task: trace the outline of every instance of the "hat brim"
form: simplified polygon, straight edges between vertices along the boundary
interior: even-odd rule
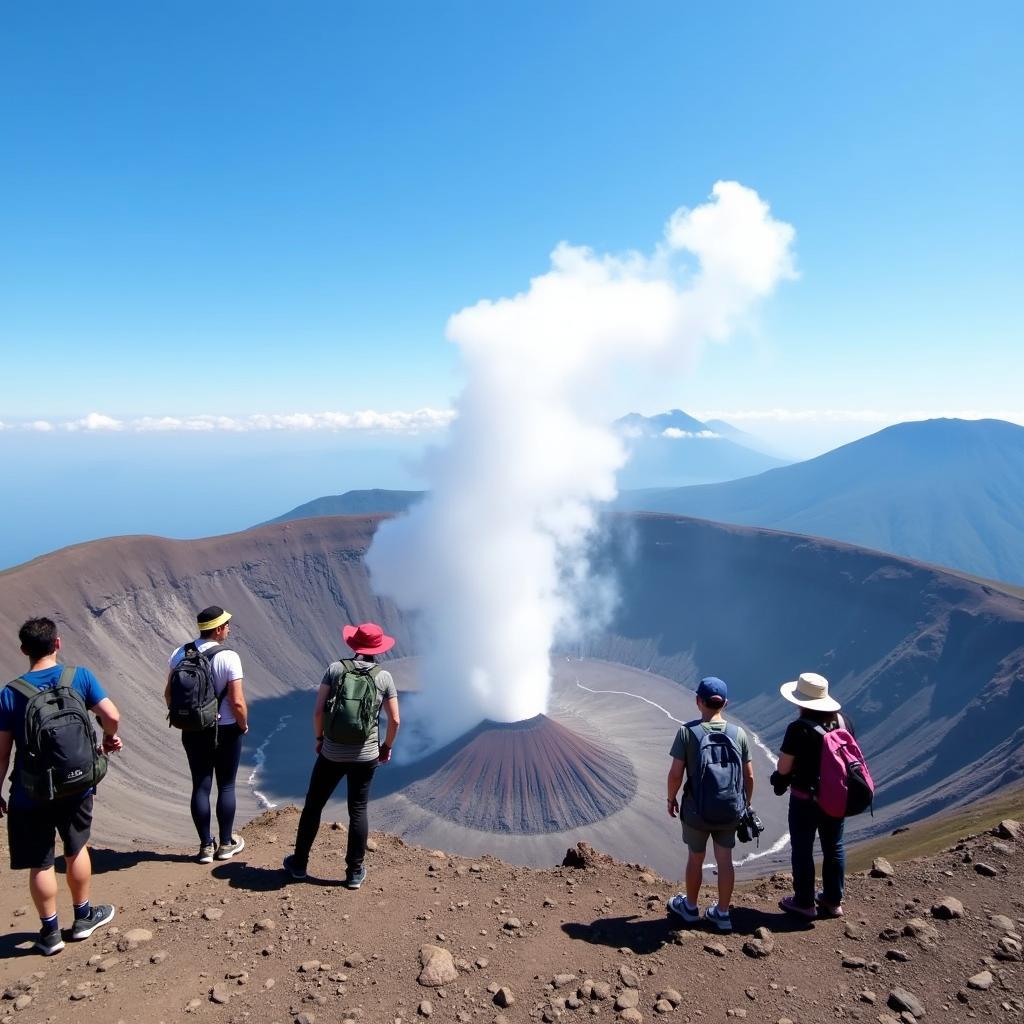
[[[395,645],[396,639],[383,633],[380,646],[372,648],[366,647],[357,647],[352,643],[352,639],[358,631],[358,627],[347,625],[341,629],[342,637],[345,643],[356,653],[374,655],[385,653]]]
[[[816,699],[809,699],[801,697],[795,693],[799,685],[799,680],[785,683],[780,688],[780,692],[784,699],[795,705],[808,709],[827,712],[841,710],[841,704],[830,696]]]

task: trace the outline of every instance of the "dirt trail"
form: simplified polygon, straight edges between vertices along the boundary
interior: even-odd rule
[[[925,1006],[928,1020],[1021,1019],[1024,987],[1019,937],[1024,925],[1024,840],[981,834],[929,858],[896,864],[893,878],[850,877],[846,918],[801,926],[781,914],[775,902],[789,888],[783,875],[748,884],[736,896],[733,936],[681,928],[665,914],[664,901],[678,887],[636,866],[600,860],[587,868],[528,869],[485,858],[476,861],[409,846],[394,837],[374,833],[366,884],[356,893],[340,887],[345,831],[326,823],[312,857],[308,883],[289,882],[278,868],[294,834],[297,813],[291,808],[270,812],[244,829],[248,848],[234,861],[201,868],[184,853],[96,851],[95,899],[118,904],[114,924],[49,959],[26,951],[37,925],[21,874],[8,873],[0,891],[0,917],[9,932],[2,940],[0,1022],[181,1021],[315,1023],[439,1021],[620,1020],[803,1022],[900,1020],[889,995],[901,987]],[[420,985],[421,948],[430,945],[450,953],[455,976],[438,987]],[[931,911],[946,896],[962,902],[963,916],[943,920]],[[434,955],[432,969],[448,967],[444,953]],[[745,947],[760,927],[764,941]]]

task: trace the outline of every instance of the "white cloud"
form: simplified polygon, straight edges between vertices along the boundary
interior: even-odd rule
[[[0,429],[45,432],[57,431],[101,433],[118,432],[134,433],[215,432],[249,433],[262,431],[370,432],[411,435],[445,429],[455,417],[454,410],[425,408],[408,412],[363,410],[352,412],[333,412],[274,414],[253,414],[242,418],[208,414],[186,417],[150,416],[128,419],[119,419],[96,411],[77,419],[53,422],[42,420],[0,424]]]
[[[688,431],[673,427],[668,427],[662,431],[661,436],[670,439],[719,439],[721,435],[711,430],[693,431]]]

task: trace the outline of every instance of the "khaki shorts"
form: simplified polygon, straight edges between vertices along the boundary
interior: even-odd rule
[[[683,839],[689,850],[695,853],[705,853],[709,837],[713,839],[714,843],[721,848],[730,849],[734,848],[736,844],[736,826],[718,829],[707,830],[690,825],[684,820],[682,824]]]

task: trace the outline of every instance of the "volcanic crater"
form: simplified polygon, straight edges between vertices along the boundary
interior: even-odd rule
[[[430,812],[466,827],[483,831],[525,834],[559,832],[592,824],[624,808],[635,796],[638,782],[632,763],[622,752],[606,742],[597,743],[543,714],[526,720],[509,723],[485,721],[431,759],[438,767],[409,787],[408,798]]]

